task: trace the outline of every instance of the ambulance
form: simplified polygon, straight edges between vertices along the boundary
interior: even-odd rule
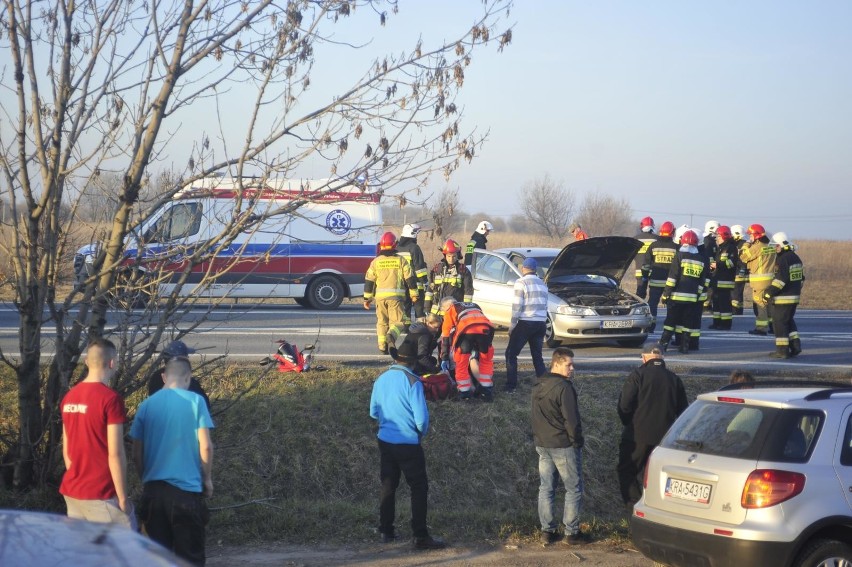
[[[337,308],[344,298],[363,296],[366,271],[377,252],[377,244],[382,232],[381,194],[362,184],[334,184],[328,180],[243,180],[242,184],[230,178],[205,178],[182,189],[127,237],[122,277],[145,275],[161,296],[171,294],[179,286],[178,294],[210,298],[293,298],[300,306],[324,310]],[[77,280],[81,283],[93,275],[99,245],[93,244],[80,249],[75,256],[74,265]],[[244,214],[249,222],[230,244],[222,244],[221,237],[233,219]],[[186,259],[200,246],[210,250],[206,260],[191,267]],[[178,283],[190,269],[182,286]]]

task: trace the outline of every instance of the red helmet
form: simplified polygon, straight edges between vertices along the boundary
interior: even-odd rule
[[[696,246],[698,245],[698,238],[695,232],[691,230],[687,230],[681,237],[680,241],[681,245],[685,245]]]
[[[671,221],[665,221],[661,226],[659,230],[659,236],[666,237],[672,237],[676,229]]]
[[[379,242],[379,247],[380,251],[395,250],[397,245],[397,239],[394,233],[390,232],[385,232],[382,236]]]
[[[722,238],[723,241],[727,241],[728,239],[732,238],[732,233],[729,227],[724,225],[721,225],[716,229],[715,234],[716,236]]]
[[[443,255],[452,254],[458,254],[460,251],[460,245],[455,241],[449,238],[444,244],[441,250]]]
[[[652,217],[649,216],[645,216],[640,222],[640,227],[643,228],[650,227],[654,227],[654,221]]]
[[[748,234],[752,236],[754,239],[758,239],[764,237],[766,232],[763,226],[759,224],[751,224],[748,228]]]

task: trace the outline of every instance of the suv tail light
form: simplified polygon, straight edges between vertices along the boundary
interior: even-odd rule
[[[764,508],[773,506],[789,499],[801,493],[805,484],[805,474],[778,470],[759,469],[752,472],[747,479],[742,493],[741,504],[746,509]]]

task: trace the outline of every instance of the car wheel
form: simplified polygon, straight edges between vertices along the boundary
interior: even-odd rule
[[[328,310],[337,308],[341,303],[343,299],[343,286],[336,277],[328,275],[322,275],[313,279],[307,290],[306,298],[313,308],[321,310]]]
[[[550,317],[547,317],[546,324],[545,343],[548,348],[555,348],[559,347],[562,343],[562,341],[555,338],[554,336],[553,325]]]
[[[306,297],[297,297],[292,299],[300,306],[304,308],[308,308],[312,307],[309,301]]]
[[[642,338],[634,339],[626,339],[618,340],[617,342],[620,346],[630,348],[637,348],[642,347],[646,340],[646,336]]]
[[[808,543],[800,554],[795,564],[798,567],[852,567],[852,547],[839,541],[823,539],[819,539]]]

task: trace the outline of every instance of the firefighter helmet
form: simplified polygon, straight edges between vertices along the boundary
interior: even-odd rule
[[[393,232],[385,232],[382,236],[379,242],[379,247],[380,251],[395,250],[397,245],[397,239]]]
[[[681,244],[681,239],[683,235],[686,231],[691,230],[688,224],[683,224],[676,229],[674,235],[673,239],[676,244]]]
[[[720,225],[718,221],[714,220],[710,220],[705,223],[704,235],[710,235],[714,234]]]
[[[731,226],[731,232],[733,236],[736,240],[740,240],[742,238],[744,231],[744,229],[742,225],[735,225]]]
[[[414,223],[404,225],[401,234],[402,237],[415,238],[421,230],[421,225]]]
[[[682,245],[697,246],[698,244],[698,237],[693,230],[687,230],[681,235],[680,242]]]
[[[759,224],[751,224],[748,228],[748,234],[752,236],[756,240],[765,236],[766,232],[763,226]]]
[[[644,229],[649,228],[653,231],[655,224],[653,218],[649,216],[647,216],[640,220],[640,228],[644,230]]]
[[[444,244],[441,250],[443,255],[452,254],[458,254],[460,251],[460,245],[455,241],[449,238]]]
[[[715,233],[716,237],[721,238],[724,242],[732,238],[732,233],[730,227],[723,225],[717,227]]]
[[[789,239],[785,232],[777,232],[772,235],[771,240],[774,244],[778,245],[785,246],[789,245],[790,243]]]
[[[659,236],[664,237],[672,237],[675,231],[675,227],[671,221],[665,221],[661,226],[659,230]]]
[[[493,226],[490,222],[486,221],[481,221],[477,227],[475,232],[482,234],[486,234],[490,231],[493,231]]]

